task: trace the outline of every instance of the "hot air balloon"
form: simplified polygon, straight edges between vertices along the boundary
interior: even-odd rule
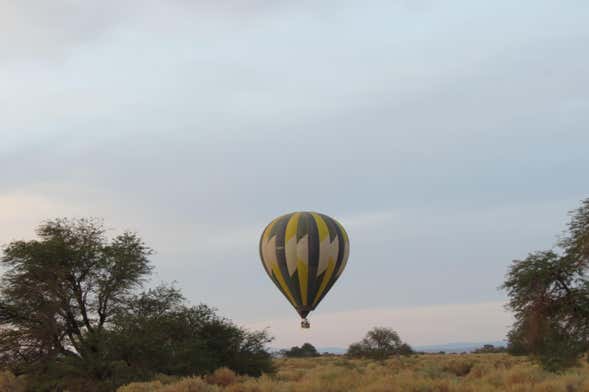
[[[309,313],[314,310],[341,275],[346,265],[349,253],[349,240],[344,228],[335,220],[325,215],[314,212],[295,212],[275,218],[264,230],[260,240],[260,253],[262,264],[268,275],[282,293],[296,310],[302,319],[301,327],[309,328],[309,323],[306,318]]]

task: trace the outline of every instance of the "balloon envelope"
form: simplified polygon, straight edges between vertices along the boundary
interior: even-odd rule
[[[312,212],[295,212],[275,218],[263,231],[260,241],[260,253],[263,266],[269,276],[278,288],[295,308],[301,317],[305,318],[310,311],[314,310],[340,276],[346,265],[349,253],[349,240],[344,228],[335,220],[323,214]]]

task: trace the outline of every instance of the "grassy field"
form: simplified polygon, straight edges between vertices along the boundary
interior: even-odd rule
[[[589,391],[589,365],[585,362],[582,366],[557,375],[544,371],[524,357],[514,357],[504,354],[466,354],[462,355],[423,355],[391,359],[381,362],[366,360],[353,360],[342,357],[326,357],[307,359],[279,359],[275,361],[276,373],[258,378],[238,376],[228,369],[219,369],[213,374],[206,377],[178,378],[163,375],[150,382],[130,384],[119,388],[117,392],[341,392],[350,391],[373,392],[403,391],[412,392],[459,392],[515,391],[564,392]],[[10,374],[0,372],[0,392],[24,391],[26,387]]]
[[[309,359],[276,359],[277,372],[271,376],[265,375],[259,378],[241,377],[226,369],[220,369],[214,374],[204,378],[192,378],[177,380],[164,378],[148,383],[135,383],[119,388],[118,392],[323,392],[360,391],[364,392],[413,391],[418,392],[437,391],[441,392],[460,391],[484,392],[489,391],[517,391],[562,392],[589,391],[589,366],[585,363],[580,367],[558,375],[547,373],[524,357],[514,357],[503,354],[467,354],[463,355],[424,355],[388,360],[381,362],[366,360],[352,360],[341,357],[325,357]]]

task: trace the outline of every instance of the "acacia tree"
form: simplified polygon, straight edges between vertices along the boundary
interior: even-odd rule
[[[1,262],[6,268],[0,283],[0,368],[7,368],[18,374],[27,373],[28,389],[40,392],[94,392],[111,391],[128,382],[148,379],[157,373],[176,375],[203,374],[225,366],[239,373],[255,375],[272,371],[271,357],[265,346],[271,339],[265,331],[248,331],[217,315],[215,310],[204,305],[188,306],[179,290],[172,287],[162,286],[140,293],[139,289],[151,271],[149,257],[152,252],[136,234],[126,232],[108,241],[102,222],[88,219],[74,220],[59,219],[43,223],[37,230],[39,238],[31,241],[15,241],[6,246]]]
[[[512,263],[503,286],[510,298],[509,307],[514,311],[516,320],[508,336],[510,351],[515,354],[528,353],[539,359],[546,369],[558,370],[575,364],[580,356],[589,349],[589,281],[587,275],[589,267],[589,198],[582,203],[581,207],[571,213],[571,217],[566,234],[553,250],[530,253],[524,260],[516,260]]]
[[[360,342],[350,345],[347,352],[347,355],[353,357],[366,357],[381,360],[394,355],[408,355],[413,353],[412,349],[407,343],[403,343],[397,332],[390,328],[376,327],[369,331],[368,331],[364,339]]]
[[[0,366],[11,368],[15,373],[34,372],[48,366],[48,362],[67,358],[90,362],[101,355],[100,336],[113,315],[124,305],[134,289],[138,288],[152,269],[148,258],[152,252],[135,233],[126,232],[107,241],[103,224],[99,220],[85,219],[73,220],[57,219],[42,223],[37,230],[38,239],[27,241],[15,241],[6,246],[1,262],[7,269],[1,280],[0,295]]]
[[[298,347],[299,346],[294,346],[287,350],[281,350],[281,354],[286,357],[316,357],[320,356],[320,355],[316,348],[312,344],[308,343],[304,343],[302,346]]]

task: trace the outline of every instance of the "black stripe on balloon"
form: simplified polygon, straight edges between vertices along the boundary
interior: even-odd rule
[[[304,236],[308,234],[308,218],[309,214],[305,212],[301,212],[299,217],[299,221],[298,223],[296,236],[297,240],[297,242],[301,240]]]
[[[325,222],[328,228],[330,242],[334,241],[338,234],[337,229],[336,231],[337,224],[329,217],[325,215],[321,214],[318,215],[325,221]]]
[[[280,230],[279,229],[278,221],[279,222],[285,219],[283,218],[289,218],[291,214],[287,214],[281,216],[276,219],[275,223],[272,228],[269,234],[269,238],[271,238],[276,235],[277,235]],[[288,223],[288,219],[287,220]]]

